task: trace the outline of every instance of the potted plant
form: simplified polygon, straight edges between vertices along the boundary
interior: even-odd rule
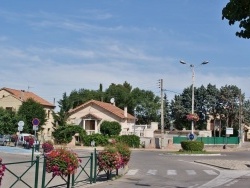
[[[191,114],[186,115],[187,120],[194,121],[199,121],[199,116],[195,113]]]
[[[51,150],[49,153],[45,154],[46,160],[46,170],[48,173],[52,173],[52,175],[53,177],[58,176],[67,176],[75,173],[81,162],[81,161],[78,157],[78,155],[74,152],[65,148],[56,148],[58,149]]]
[[[2,179],[4,175],[4,172],[6,168],[4,164],[2,164],[2,158],[0,158],[0,188],[1,186]]]
[[[54,149],[53,142],[51,141],[47,141],[42,144],[42,148],[45,154],[46,153],[47,153],[53,150]]]
[[[107,179],[111,179],[111,175],[113,170],[116,170],[122,167],[123,165],[122,156],[118,151],[116,147],[110,146],[108,147],[106,147],[103,151],[99,152],[97,160],[98,160],[99,171],[105,171],[107,176]]]

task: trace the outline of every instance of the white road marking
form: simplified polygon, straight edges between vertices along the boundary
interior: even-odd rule
[[[199,188],[212,188],[227,184],[228,183],[236,179],[249,173],[249,171],[247,170],[220,170],[219,169],[220,173],[217,177],[206,183],[200,186]]]
[[[202,170],[209,175],[218,175],[218,173],[214,172],[216,171],[210,170]]]
[[[156,175],[157,171],[158,170],[150,170],[152,169],[148,170],[147,175]]]
[[[131,176],[136,174],[138,171],[138,169],[134,169],[133,171],[132,169],[128,171],[126,175],[127,175]]]
[[[190,175],[196,175],[196,172],[193,170],[186,170],[187,174]]]
[[[167,175],[177,175],[177,174],[176,170],[167,170]]]

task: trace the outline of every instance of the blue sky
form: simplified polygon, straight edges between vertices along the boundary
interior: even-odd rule
[[[242,89],[246,96],[250,98],[250,81],[249,40],[239,38],[235,36],[238,26],[229,26],[227,20],[222,20],[222,10],[228,1],[224,0],[156,0],[82,0],[66,1],[62,0],[44,1],[28,1],[20,0],[15,2],[3,0],[0,7],[0,87],[29,90],[35,93],[51,102],[60,100],[65,91],[68,95],[72,90],[81,88],[97,90],[101,82],[105,90],[112,83],[121,84],[126,81],[134,87],[153,91],[159,96],[158,80],[163,79],[164,89],[181,93],[183,89],[191,85],[191,70],[189,66],[180,64],[178,61],[182,60],[195,66],[195,86],[212,84],[219,88],[226,85],[235,85]],[[175,93],[166,91],[170,101]],[[203,61],[210,61],[207,65],[199,66]]]

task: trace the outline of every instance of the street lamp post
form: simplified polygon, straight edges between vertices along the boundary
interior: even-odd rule
[[[134,108],[134,114],[135,118],[134,123],[134,134],[135,136],[135,131],[136,119],[136,108]]]
[[[194,114],[194,89],[195,75],[194,66],[193,64],[189,64],[183,61],[180,61],[181,64],[188,64],[190,67],[192,71],[192,104],[191,104],[192,106],[191,113]],[[193,134],[194,128],[194,120],[192,120],[191,123],[191,134]],[[207,61],[205,61],[200,64],[200,65],[204,65],[210,63]]]

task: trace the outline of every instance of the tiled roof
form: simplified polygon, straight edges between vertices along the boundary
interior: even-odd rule
[[[22,101],[25,101],[30,98],[44,106],[47,106],[54,107],[56,106],[42,98],[31,92],[22,90],[18,90],[4,87],[0,90],[5,90],[13,95],[13,96]]]
[[[84,108],[89,105],[93,105],[94,104],[106,110],[123,119],[126,119],[126,117],[124,115],[124,110],[121,109],[116,106],[115,106],[112,104],[94,100],[91,100],[73,109],[69,112],[71,114]],[[128,113],[127,114],[127,119],[131,119],[135,119],[135,117]]]

